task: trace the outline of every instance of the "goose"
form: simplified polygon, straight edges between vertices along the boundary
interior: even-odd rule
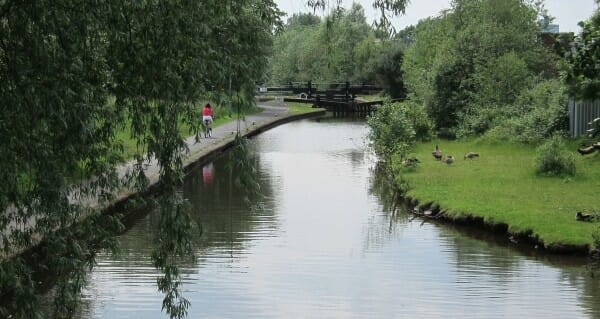
[[[451,155],[449,155],[442,161],[447,164],[452,164],[454,161],[454,157]]]
[[[421,161],[417,158],[415,157],[412,157],[408,158],[402,162],[404,166],[410,167],[411,166],[416,166]]]
[[[464,155],[464,159],[472,159],[476,157],[479,157],[479,154],[475,152],[469,152]]]
[[[576,216],[576,220],[581,221],[592,221],[593,217],[591,214],[584,213],[580,212],[577,212]]]
[[[434,151],[432,151],[432,153],[433,157],[437,160],[441,160],[442,158],[442,152],[439,148],[437,144],[436,145]]]

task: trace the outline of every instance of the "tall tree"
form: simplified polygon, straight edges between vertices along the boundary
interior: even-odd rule
[[[539,39],[538,8],[532,6],[528,1],[518,0],[499,1],[487,0],[454,0],[450,11],[437,18],[424,21],[417,26],[414,45],[408,49],[404,63],[406,82],[409,88],[425,106],[440,131],[452,131],[460,124],[467,133],[483,133],[505,116],[513,116],[511,106],[522,91],[532,87],[538,77],[542,79],[548,69],[554,68],[552,56],[541,44]]]

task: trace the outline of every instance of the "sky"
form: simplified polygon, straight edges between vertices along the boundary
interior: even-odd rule
[[[558,24],[561,32],[580,32],[580,28],[577,24],[579,21],[586,20],[592,15],[597,6],[594,0],[545,0],[546,8],[551,16],[555,17],[554,24]],[[393,22],[395,27],[400,30],[407,26],[416,24],[421,19],[432,16],[436,16],[442,11],[449,8],[451,0],[411,0],[404,16],[394,18]],[[313,11],[306,4],[307,0],[275,0],[280,9],[285,12],[290,16],[294,13]],[[371,0],[354,0],[364,6],[368,21],[371,22],[377,19],[377,13],[372,9]],[[349,9],[353,1],[351,0],[343,0],[344,6]],[[334,4],[334,0],[329,1]]]

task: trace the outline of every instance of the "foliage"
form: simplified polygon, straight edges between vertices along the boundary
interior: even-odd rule
[[[435,18],[421,21],[416,27],[414,34],[414,43],[406,51],[403,65],[405,84],[415,99],[423,102],[438,131],[448,136],[454,136],[460,123],[460,135],[481,134],[508,118],[506,109],[511,107],[522,92],[531,88],[539,79],[540,74],[554,74],[548,71],[554,68],[552,56],[541,44],[538,35],[537,17],[540,10],[539,4],[518,0],[499,1],[487,0],[462,0],[452,2],[452,9]]]
[[[383,87],[386,94],[393,98],[402,98],[406,96],[406,90],[403,81],[403,73],[401,68],[404,56],[404,44],[397,40],[395,40],[383,45],[379,53],[372,56],[373,63],[370,66],[374,74],[373,76],[377,84],[381,85]]]
[[[456,110],[452,105],[463,105],[463,99],[458,96],[463,92],[458,90],[461,84],[459,80],[453,81],[450,77],[447,81],[445,74],[453,74],[453,57],[450,38],[452,26],[449,19],[445,18],[431,19],[422,20],[416,27],[413,35],[414,43],[406,50],[402,66],[404,73],[404,84],[411,94],[411,98],[424,104],[428,113],[438,130],[456,125],[457,121]],[[448,94],[435,91],[436,82],[438,86],[448,85]],[[459,65],[455,68],[459,73],[466,69]],[[439,104],[433,101],[440,101]]]
[[[400,103],[384,103],[374,114],[368,118],[368,125],[370,129],[369,136],[373,149],[381,161],[389,163],[393,154],[405,159],[415,141],[415,130],[413,127],[413,118],[407,105]]]
[[[156,268],[162,271],[162,276],[157,279],[158,290],[165,294],[163,301],[162,308],[169,314],[170,318],[176,318],[178,319],[187,317],[187,309],[190,305],[189,301],[183,297],[181,290],[181,276],[178,264],[184,260],[194,259],[194,256],[191,241],[192,235],[195,228],[190,213],[189,203],[183,198],[181,193],[172,188],[170,192],[166,192],[160,195],[159,203],[160,215],[160,220],[155,237],[156,245],[152,255],[152,260]]]
[[[592,234],[592,235],[594,242],[594,246],[596,249],[600,249],[600,225]]]
[[[373,0],[373,7],[380,12],[379,21],[374,22],[375,27],[380,31],[389,36],[393,36],[396,30],[391,23],[391,18],[405,13],[406,7],[411,0]]]
[[[432,135],[433,125],[426,112],[422,105],[415,102],[411,100],[406,101],[401,103],[406,110],[406,114],[408,118],[415,133],[415,139],[418,141],[426,141],[430,139]]]
[[[234,179],[232,184],[245,203],[250,206],[253,203],[259,202],[262,197],[262,192],[258,178],[257,169],[255,158],[251,152],[250,146],[248,140],[242,137],[238,132],[235,137],[232,151],[229,154],[229,162],[230,179]],[[231,173],[234,171],[238,172],[234,178]],[[253,209],[257,209],[257,207],[250,207]]]
[[[555,135],[549,139],[537,149],[536,164],[536,172],[543,175],[556,176],[567,175],[571,176],[575,174],[576,168],[573,153],[565,150],[563,138],[558,135]]]
[[[301,81],[326,82],[336,82],[347,81],[355,83],[372,83],[382,86],[387,94],[395,98],[405,96],[405,91],[401,67],[406,43],[410,41],[411,31],[401,32],[393,39],[382,41],[377,30],[367,24],[363,8],[355,3],[350,10],[338,7],[322,20],[311,14],[296,14],[290,18],[282,31],[276,36],[274,54],[271,60],[270,79],[272,83],[282,84]]]
[[[567,96],[565,85],[559,79],[551,79],[539,83],[529,90],[524,91],[517,99],[512,107],[505,108],[505,114],[497,115],[508,119],[502,121],[486,133],[486,137],[494,139],[533,144],[539,143],[546,139],[551,137],[555,132],[565,132],[568,128],[568,114],[565,107]]]
[[[200,125],[194,103],[213,95],[248,100],[255,83],[264,76],[270,51],[273,31],[278,26],[280,13],[272,0],[224,1],[125,1],[42,0],[32,2],[0,1],[0,135],[0,153],[3,157],[0,167],[0,219],[2,257],[13,256],[35,244],[38,237],[59,243],[63,240],[54,236],[57,230],[67,227],[86,214],[84,199],[97,197],[110,200],[123,185],[115,170],[120,146],[116,141],[117,130],[131,122],[131,136],[138,142],[136,171],[131,175],[139,177],[137,186],[147,185],[143,170],[146,160],[155,159],[158,163],[163,186],[181,183],[183,158],[186,147],[181,133],[182,119],[196,133]],[[28,291],[32,284],[30,266],[15,267],[3,262],[0,266],[1,281],[15,280],[14,284]],[[19,309],[34,309],[35,298],[19,298]],[[177,209],[176,200],[166,200],[176,192],[167,191],[163,201]],[[174,312],[166,310],[176,318],[181,308],[174,304]],[[72,176],[82,168],[83,176]]]
[[[600,59],[600,22],[600,10],[596,9],[592,17],[588,20],[580,23],[582,30],[580,34],[576,38],[574,47],[571,51],[567,53],[568,69],[566,76],[567,83],[569,84],[569,90],[572,95],[580,99],[592,100],[600,97],[600,65],[598,62]]]
[[[0,305],[0,313],[1,317],[32,318],[71,318],[78,308],[79,302],[79,292],[87,282],[87,271],[94,266],[97,252],[101,250],[115,251],[118,245],[115,235],[121,232],[125,228],[117,215],[101,215],[90,217],[81,223],[48,235],[50,239],[45,241],[39,246],[23,254],[10,259],[5,259],[0,262],[0,300],[4,301]],[[55,297],[49,313],[43,313],[38,304],[34,302],[37,298],[37,294],[45,289],[43,282],[50,277],[55,286],[53,294]]]
[[[372,34],[371,28],[367,23],[363,8],[355,3],[349,11],[342,8],[332,12],[322,21],[311,14],[298,14],[289,19],[285,27],[277,36],[274,43],[274,54],[271,60],[270,81],[278,84],[300,81],[327,82],[371,80],[364,75],[371,73],[367,66],[372,55],[378,51],[378,47]]]
[[[390,20],[394,16],[404,14],[406,7],[410,1],[408,0],[373,0],[372,7],[380,12],[379,21],[374,22],[375,26],[386,35],[393,35],[394,31],[395,31]],[[325,11],[325,10],[330,8],[330,2],[327,0],[308,0],[307,5],[313,9],[313,13],[319,10]],[[339,10],[342,0],[335,0],[334,2],[335,10]]]

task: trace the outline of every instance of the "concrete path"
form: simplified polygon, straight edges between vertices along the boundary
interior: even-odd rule
[[[252,136],[278,125],[293,121],[299,119],[312,117],[326,113],[316,108],[314,113],[290,115],[289,109],[283,101],[276,100],[258,104],[264,110],[259,113],[246,116],[240,123],[240,131],[243,136]],[[193,136],[187,138],[186,143],[189,149],[186,159],[184,162],[184,167],[188,167],[205,157],[221,151],[229,147],[233,144],[237,130],[238,122],[235,120],[213,128],[211,137],[205,139],[203,133],[199,141]],[[145,163],[144,171],[149,181],[151,187],[158,182],[160,175],[160,167],[155,159]],[[119,176],[123,177],[134,169],[135,161],[131,161],[118,169]],[[117,197],[116,203],[121,202],[125,199],[135,194],[135,190],[126,190]]]

